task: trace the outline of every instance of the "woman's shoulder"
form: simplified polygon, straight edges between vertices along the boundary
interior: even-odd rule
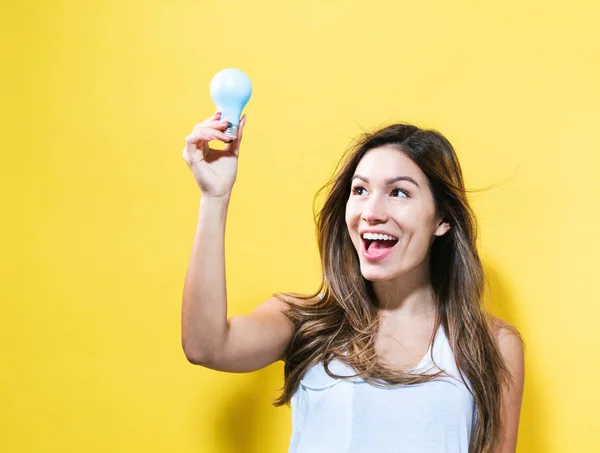
[[[505,320],[498,317],[492,316],[491,320],[494,336],[499,349],[512,374],[522,374],[524,366],[525,343],[523,337],[516,327]]]
[[[519,341],[523,342],[522,336],[517,328],[513,325],[507,321],[499,317],[490,315],[492,329],[495,337],[496,341],[501,342],[506,340]]]

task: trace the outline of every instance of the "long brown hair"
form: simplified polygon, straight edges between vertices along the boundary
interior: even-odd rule
[[[485,281],[484,271],[476,246],[477,226],[475,217],[467,199],[461,168],[453,147],[443,135],[434,130],[425,130],[409,124],[394,124],[374,132],[363,134],[350,149],[335,176],[319,192],[330,187],[325,203],[316,218],[318,240],[322,269],[322,280],[315,294],[276,293],[276,297],[286,303],[286,315],[295,327],[293,337],[285,353],[284,384],[281,396],[273,402],[275,406],[288,405],[303,376],[311,366],[323,362],[329,375],[342,378],[329,371],[328,365],[335,357],[351,366],[362,379],[377,385],[383,380],[389,385],[407,385],[431,381],[443,373],[427,374],[403,373],[389,368],[380,361],[374,346],[379,323],[379,314],[372,284],[362,276],[356,251],[351,241],[345,221],[345,207],[350,194],[351,180],[361,158],[371,149],[382,146],[392,146],[413,160],[427,177],[434,199],[436,211],[451,227],[446,234],[435,238],[430,251],[430,273],[436,305],[435,333],[441,324],[447,334],[462,379],[466,376],[471,383],[478,421],[472,432],[469,451],[486,453],[493,450],[500,440],[501,387],[510,377],[494,338],[494,317],[486,310],[483,300]]]

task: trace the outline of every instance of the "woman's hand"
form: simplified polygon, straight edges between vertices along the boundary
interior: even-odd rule
[[[192,172],[204,198],[208,197],[219,198],[230,196],[236,178],[240,144],[247,115],[242,116],[237,132],[237,138],[231,136],[224,133],[228,126],[228,118],[220,119],[221,113],[217,111],[213,116],[195,126],[191,134],[186,137],[186,145],[183,151],[183,158]],[[223,150],[217,150],[209,147],[208,142],[212,140],[218,140],[228,143]]]

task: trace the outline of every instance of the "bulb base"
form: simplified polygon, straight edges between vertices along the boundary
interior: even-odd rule
[[[236,139],[237,139],[238,126],[232,125],[230,125],[224,132],[225,134],[231,136],[232,138],[231,142],[232,141]]]

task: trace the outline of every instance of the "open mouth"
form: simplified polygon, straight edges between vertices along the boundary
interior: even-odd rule
[[[364,249],[367,254],[381,254],[392,249],[398,242],[398,239],[390,240],[377,240],[360,238],[363,242]]]

